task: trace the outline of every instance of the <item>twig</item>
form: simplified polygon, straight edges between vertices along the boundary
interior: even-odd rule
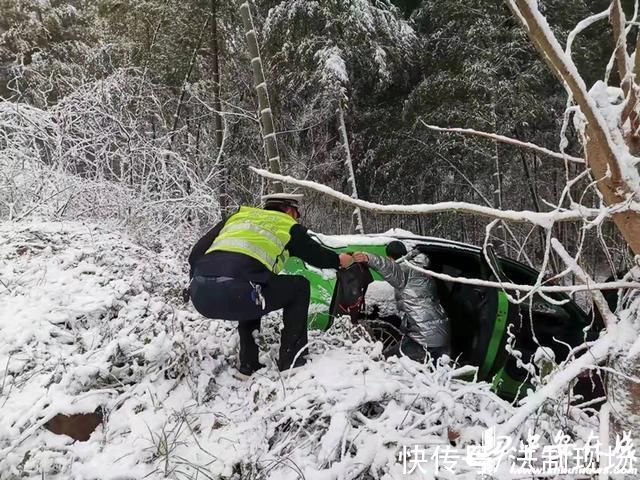
[[[4,389],[6,380],[8,373],[9,364],[13,353],[9,353],[7,360],[3,377],[2,385],[0,385],[0,396],[4,391]]]
[[[568,253],[562,245],[557,239],[553,238],[551,241],[551,245],[560,257],[571,270],[575,273],[576,277],[588,287],[592,287],[594,284],[593,280],[577,263]],[[612,331],[617,323],[617,319],[610,309],[606,300],[598,288],[587,288],[587,290],[592,291],[593,299],[595,304],[602,315],[603,319],[608,330]]]
[[[634,282],[615,282],[593,283],[588,285],[558,286],[550,286],[528,285],[516,284],[509,282],[496,282],[485,280],[462,277],[456,277],[426,269],[417,266],[407,261],[408,266],[417,271],[441,280],[457,283],[495,288],[507,290],[515,290],[525,292],[544,292],[548,293],[573,292],[603,290],[615,290],[623,288],[629,288],[640,289],[640,283]]]
[[[11,293],[12,293],[12,291],[6,283],[0,278],[0,283],[5,289]]]
[[[615,342],[615,336],[611,333],[607,333],[593,344],[591,348],[582,356],[553,373],[547,384],[540,389],[515,411],[511,418],[499,427],[499,435],[509,436],[513,432],[548,399],[553,397],[584,370],[606,358]]]
[[[482,137],[495,141],[532,150],[539,152],[552,157],[576,163],[585,164],[585,159],[553,151],[529,142],[525,142],[498,134],[479,131],[473,129],[461,128],[441,127],[430,125],[421,120],[420,121],[424,126],[432,130],[442,132],[457,133]]]

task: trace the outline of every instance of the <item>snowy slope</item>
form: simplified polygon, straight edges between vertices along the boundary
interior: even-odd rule
[[[260,341],[266,370],[252,382],[242,383],[233,378],[237,339],[231,323],[204,319],[182,304],[178,294],[185,277],[180,262],[170,251],[155,253],[137,246],[125,237],[94,225],[75,223],[3,223],[0,232],[0,478],[94,479],[217,478],[329,479],[346,478],[427,478],[424,474],[404,475],[397,456],[403,446],[424,445],[428,452],[448,444],[448,430],[460,432],[459,447],[479,441],[485,428],[508,419],[514,409],[494,396],[485,384],[466,383],[452,378],[452,368],[445,366],[435,370],[405,359],[381,361],[379,345],[365,340],[361,331],[339,321],[331,332],[311,332],[310,339],[311,363],[290,377],[282,378],[273,365],[278,347],[278,314],[266,319]],[[41,426],[55,414],[92,412],[100,406],[107,416],[88,442],[73,442],[70,437],[52,434]],[[478,473],[467,469],[469,479]]]

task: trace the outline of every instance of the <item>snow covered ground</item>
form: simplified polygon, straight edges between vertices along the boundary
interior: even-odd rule
[[[439,448],[450,446],[449,434],[457,431],[456,449],[480,442],[487,427],[506,421],[515,409],[491,393],[487,384],[469,383],[456,379],[453,367],[444,365],[436,369],[404,359],[384,361],[380,356],[381,345],[369,342],[363,330],[338,321],[331,331],[310,333],[310,363],[291,376],[282,377],[274,366],[278,345],[278,314],[266,317],[259,341],[267,368],[250,383],[233,379],[237,339],[232,323],[204,319],[182,303],[179,295],[185,279],[184,260],[168,249],[154,253],[138,246],[125,236],[96,225],[79,223],[4,223],[0,229],[0,478],[95,479],[215,478],[228,479],[369,479],[434,478],[435,463],[431,460],[407,475],[398,454],[419,444],[428,458]],[[106,416],[88,442],[75,442],[69,437],[52,433],[42,426],[56,414],[91,413],[100,407]],[[459,464],[455,475],[442,471],[438,478],[476,478],[478,470]],[[576,415],[585,432],[596,427],[594,418]],[[511,478],[507,473],[496,478]]]

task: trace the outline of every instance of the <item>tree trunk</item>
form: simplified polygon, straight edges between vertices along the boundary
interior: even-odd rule
[[[498,142],[494,142],[494,163],[495,167],[494,178],[493,204],[494,208],[503,209],[502,180],[502,174],[500,164],[499,151]],[[501,249],[504,255],[508,255],[508,250],[506,242],[506,235],[503,223],[501,220],[496,226],[496,231],[495,235],[498,245],[496,245],[497,249]]]
[[[173,121],[169,136],[170,150],[173,150],[175,135],[178,125],[186,94],[186,87],[194,67],[198,52],[201,46],[205,31],[210,18],[208,16],[204,22],[196,45],[192,53],[183,82],[182,82],[180,94],[176,110],[173,117]]]
[[[610,153],[607,145],[603,145],[590,123],[586,130],[587,141],[585,149],[587,162],[591,169],[594,179],[599,180],[597,185],[607,205],[611,205],[624,202],[628,187],[621,177],[620,171],[612,167],[616,160],[608,161],[606,160]],[[613,215],[613,220],[631,249],[636,255],[640,254],[640,214],[634,211],[629,212],[617,213]],[[606,176],[610,166],[611,178]]]
[[[611,5],[610,22],[612,26],[616,43],[615,54],[616,63],[620,78],[620,85],[626,98],[630,90],[630,83],[627,74],[627,58],[626,45],[625,22],[624,14],[619,0],[613,0]]]
[[[217,16],[217,6],[218,0],[211,0],[211,49],[212,55],[214,111],[214,116],[215,144],[220,157],[221,171],[219,182],[219,205],[222,216],[226,216],[228,205],[227,191],[228,177],[228,173],[221,149],[223,144],[223,134],[221,94],[221,74],[220,61],[219,38]]]
[[[640,378],[640,363],[637,355],[628,359],[626,351],[613,356],[609,361],[609,367],[616,372],[607,375],[607,401],[610,407],[609,420],[610,424],[609,433],[610,440],[614,441],[617,434],[621,437],[623,433],[629,433],[634,443],[636,450],[640,447],[640,383],[631,379]]]
[[[337,113],[340,135],[345,154],[345,161],[348,171],[349,177],[349,181],[352,190],[351,197],[358,200],[358,194],[353,165],[346,128],[343,109],[341,104],[338,103]],[[361,209],[356,207],[353,212],[353,219],[355,219],[355,231],[360,234],[364,234],[364,229]]]
[[[503,210],[503,179],[500,162],[499,149],[499,142],[494,141],[494,162],[495,160],[494,186],[493,199],[494,207]],[[501,249],[504,255],[508,255],[507,239],[504,222],[500,221],[496,226],[496,237],[498,241],[497,249]],[[497,133],[498,129],[498,125],[496,110],[496,104],[493,100],[492,107],[493,131]]]
[[[253,22],[249,3],[245,2],[240,6],[240,11],[243,22],[248,48],[250,54],[255,88],[257,94],[259,115],[265,151],[270,171],[277,174],[281,173],[280,163],[273,118],[271,107],[264,75],[264,72],[254,25]],[[283,184],[277,180],[271,183],[274,194],[283,192]]]

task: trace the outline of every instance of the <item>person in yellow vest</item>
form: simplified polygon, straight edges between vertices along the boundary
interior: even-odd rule
[[[261,315],[283,308],[283,321],[278,366],[281,371],[306,363],[305,352],[298,354],[307,344],[307,317],[310,298],[310,286],[307,279],[298,275],[279,275],[288,257],[293,255],[318,268],[346,268],[354,261],[349,254],[338,254],[314,241],[307,233],[307,229],[298,223],[300,215],[299,202],[303,195],[289,194],[275,194],[263,196],[264,208],[243,206],[234,214],[218,223],[195,244],[189,257],[191,272],[190,296],[195,309],[205,317],[237,321],[240,340],[238,378],[245,379],[264,366],[258,360],[258,350],[253,333],[260,330]]]

